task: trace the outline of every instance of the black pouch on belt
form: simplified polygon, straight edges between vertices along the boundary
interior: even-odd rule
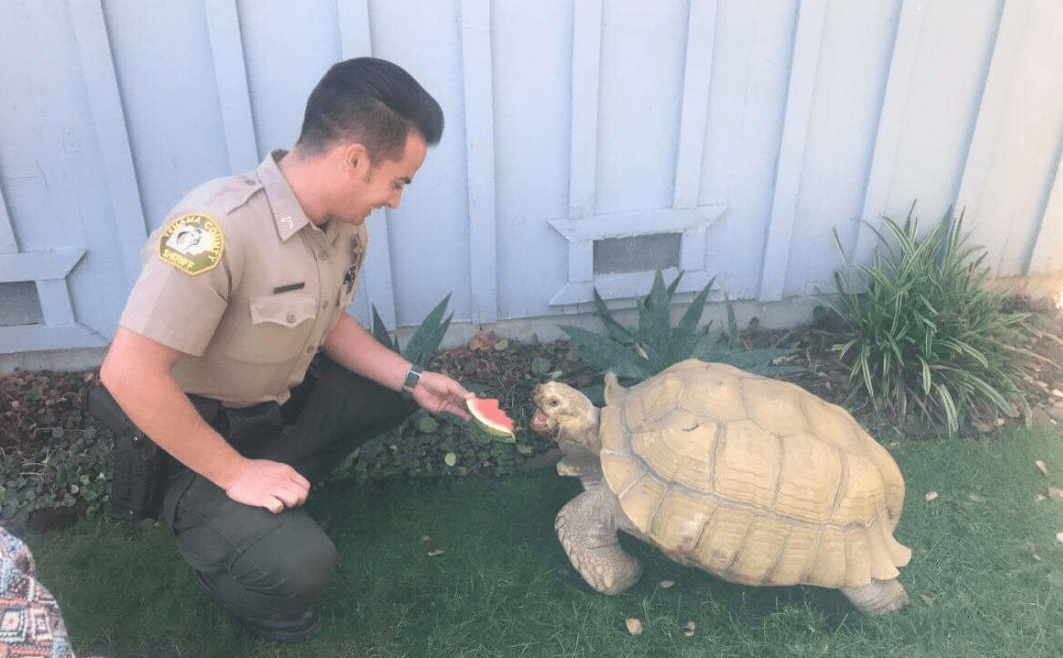
[[[265,402],[251,407],[241,408],[222,407],[213,426],[238,452],[247,457],[253,457],[263,448],[277,438],[284,425],[280,405],[275,402]]]

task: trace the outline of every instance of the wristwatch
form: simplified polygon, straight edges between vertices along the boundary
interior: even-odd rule
[[[407,400],[412,399],[414,390],[419,382],[422,374],[422,368],[416,365],[412,365],[408,372],[407,371],[401,392],[402,397]]]

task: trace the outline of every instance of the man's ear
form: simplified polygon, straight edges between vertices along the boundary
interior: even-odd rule
[[[359,143],[350,143],[345,147],[343,152],[344,160],[344,166],[348,174],[359,179],[365,178],[371,167],[369,156],[365,146]]]

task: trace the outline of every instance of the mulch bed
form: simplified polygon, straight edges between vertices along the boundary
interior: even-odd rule
[[[436,354],[429,367],[450,374],[481,395],[498,398],[519,424],[527,428],[532,412],[531,393],[536,383],[552,377],[581,388],[595,381],[597,375],[584,365],[575,349],[567,341],[523,342],[507,340],[484,332],[465,345]],[[79,435],[79,430],[96,427],[86,410],[88,391],[98,383],[98,371],[77,372],[17,371],[0,377],[0,454],[27,461],[38,459],[45,451]],[[844,406],[874,434],[889,429],[892,440],[941,436],[941,429],[920,421],[877,418],[866,403],[850,398],[849,369],[838,357],[838,347],[849,339],[837,318],[826,315],[811,325],[782,330],[760,328],[755,321],[741,332],[741,343],[748,347],[785,347],[794,351],[786,363],[804,369],[784,378],[831,402]],[[1026,310],[1035,314],[1035,324],[1043,335],[1025,347],[1040,356],[1027,382],[1027,393],[1032,406],[1036,407],[1035,422],[1052,423],[1057,415],[1063,421],[1063,317],[1053,308],[1039,307],[1020,299],[1014,301],[1012,310]],[[524,470],[552,464],[549,442],[533,440],[535,454],[522,465]]]

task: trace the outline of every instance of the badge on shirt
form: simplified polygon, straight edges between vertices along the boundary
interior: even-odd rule
[[[188,274],[194,276],[211,270],[220,262],[224,251],[224,235],[217,220],[207,215],[193,213],[185,215],[173,221],[162,233],[159,239],[159,258]]]
[[[345,289],[345,293],[349,295],[352,291],[359,267],[362,255],[362,251],[360,246],[360,242],[357,237],[353,237],[351,241],[351,265],[344,274],[343,282]]]

